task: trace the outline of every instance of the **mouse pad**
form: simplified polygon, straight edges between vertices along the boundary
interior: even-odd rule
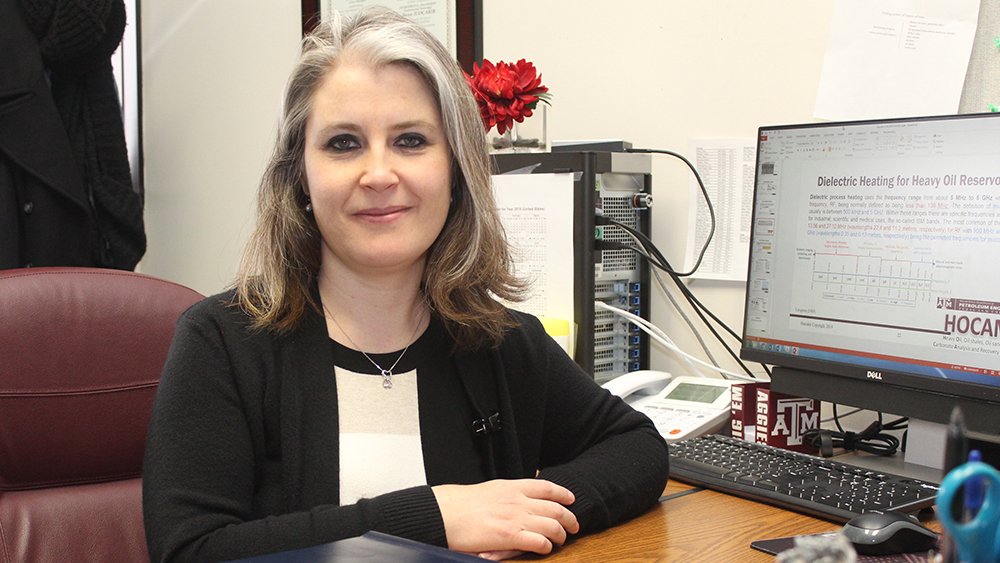
[[[901,554],[877,556],[861,555],[857,555],[857,563],[927,563],[928,560],[925,553],[908,553],[906,554]],[[759,551],[773,555],[794,547],[794,543],[795,537],[788,537],[754,541],[751,543],[751,547]]]

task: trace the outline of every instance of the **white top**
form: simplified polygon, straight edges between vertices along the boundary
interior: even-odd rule
[[[422,454],[418,401],[417,370],[392,375],[392,388],[382,388],[383,376],[356,373],[337,366],[335,372],[336,376],[339,410],[340,446],[340,502],[342,506],[356,503],[360,498],[368,498],[406,488],[427,484]]]

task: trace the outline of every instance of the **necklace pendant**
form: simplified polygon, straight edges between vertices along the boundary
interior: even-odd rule
[[[382,387],[385,389],[391,389],[393,385],[391,380],[392,372],[388,370],[382,369],[381,374],[383,377]]]

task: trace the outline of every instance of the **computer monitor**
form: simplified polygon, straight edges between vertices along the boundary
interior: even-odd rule
[[[761,127],[759,131],[742,358],[773,365],[772,388],[777,391],[946,424],[954,405],[961,405],[969,429],[1000,435],[1000,113],[970,115]]]

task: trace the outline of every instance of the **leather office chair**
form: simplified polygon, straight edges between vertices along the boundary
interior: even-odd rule
[[[178,316],[202,296],[186,287],[145,275],[122,271],[79,268],[41,268],[0,271],[0,563],[69,562],[73,563],[148,562],[141,510],[141,469],[150,409]]]

